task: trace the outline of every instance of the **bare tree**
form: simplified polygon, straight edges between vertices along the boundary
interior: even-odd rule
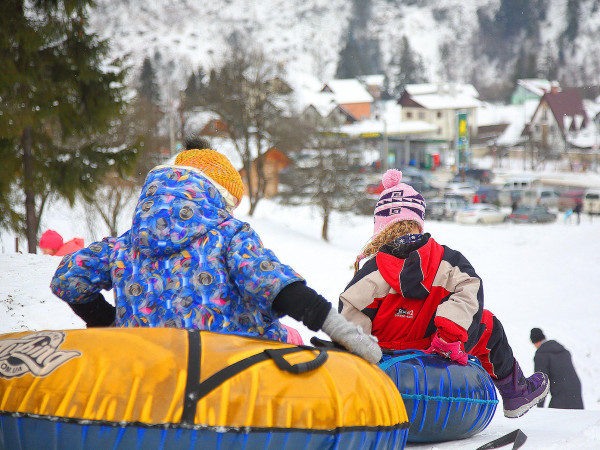
[[[315,119],[298,122],[298,127],[303,133],[307,141],[307,146],[301,153],[304,158],[296,158],[297,161],[286,176],[286,188],[279,196],[285,204],[301,204],[306,203],[314,205],[318,209],[322,219],[322,229],[321,236],[323,240],[328,241],[330,219],[333,212],[338,211],[343,212],[354,211],[360,201],[364,200],[364,196],[359,187],[361,177],[353,161],[354,154],[345,147],[345,142],[338,130],[339,123],[331,119]]]
[[[229,55],[220,68],[213,70],[210,74],[208,85],[202,96],[203,107],[217,114],[226,127],[227,135],[231,140],[243,163],[245,182],[250,203],[249,214],[253,214],[260,199],[264,197],[265,179],[261,155],[276,142],[282,141],[277,135],[280,129],[278,122],[285,119],[290,111],[288,98],[291,91],[283,79],[282,67],[269,60],[261,50],[250,50],[236,44],[231,46]]]
[[[129,211],[129,207],[132,203],[139,193],[140,189],[139,183],[133,178],[123,178],[114,173],[104,178],[103,186],[97,190],[93,198],[88,200],[88,204],[92,207],[93,212],[93,217],[100,217],[109,230],[109,235],[115,237],[125,230],[119,230],[119,224],[124,213]],[[97,224],[89,220],[87,225],[91,228]],[[93,229],[89,230],[94,233]]]

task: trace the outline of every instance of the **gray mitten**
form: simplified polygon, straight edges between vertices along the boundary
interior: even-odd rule
[[[348,321],[333,309],[331,309],[323,323],[322,330],[335,342],[342,345],[351,352],[374,364],[378,363],[382,357],[382,352],[374,336],[365,334],[360,326],[358,326]]]

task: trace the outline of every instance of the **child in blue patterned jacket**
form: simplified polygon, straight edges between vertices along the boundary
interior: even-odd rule
[[[187,144],[187,149],[176,157],[175,164],[158,166],[149,171],[135,210],[131,229],[118,237],[108,237],[63,258],[51,282],[52,292],[66,302],[89,326],[136,326],[189,328],[264,337],[286,342],[287,332],[278,319],[286,314],[302,322],[313,331],[322,330],[336,342],[373,363],[380,359],[381,351],[375,339],[341,317],[328,301],[306,285],[304,279],[264,247],[259,237],[249,224],[234,218],[231,213],[241,200],[244,187],[240,176],[225,156],[205,147],[204,142],[191,140]],[[114,291],[116,308],[109,304],[100,293],[102,289]]]

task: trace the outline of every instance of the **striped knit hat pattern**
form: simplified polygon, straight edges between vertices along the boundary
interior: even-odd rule
[[[376,205],[374,213],[374,236],[378,234],[388,226],[393,223],[405,220],[415,220],[419,225],[421,234],[423,232],[424,224],[424,217],[426,205],[424,198],[413,188],[407,184],[401,183],[402,175],[401,171],[394,169],[389,169],[383,176],[382,183],[384,188]]]
[[[237,205],[241,201],[244,191],[244,187],[242,179],[239,173],[225,156],[211,149],[193,149],[183,151],[176,156],[175,165],[192,167],[199,170],[228,191],[235,199]]]

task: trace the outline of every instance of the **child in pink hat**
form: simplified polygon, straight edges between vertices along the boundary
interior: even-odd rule
[[[84,247],[84,240],[81,238],[74,238],[64,243],[61,235],[56,231],[49,229],[44,232],[41,237],[39,242],[39,246],[44,255],[63,256],[78,251]]]
[[[421,195],[409,185],[402,183],[402,172],[392,169],[383,174],[383,189],[374,211],[374,234],[355,263],[355,275],[340,297],[341,315],[377,338],[381,347],[388,350],[414,349],[438,354],[463,365],[467,364],[468,354],[477,357],[494,382],[503,399],[505,416],[513,418],[523,415],[547,395],[549,388],[548,376],[539,372],[526,379],[514,357],[500,321],[489,311],[484,308],[482,281],[466,258],[459,252],[436,242],[429,233],[424,233],[424,220],[426,203]],[[360,269],[359,262],[367,259]]]
[[[57,232],[53,230],[49,229],[44,232],[41,237],[39,242],[39,246],[42,251],[44,255],[54,255],[63,245],[63,239],[61,235]]]

